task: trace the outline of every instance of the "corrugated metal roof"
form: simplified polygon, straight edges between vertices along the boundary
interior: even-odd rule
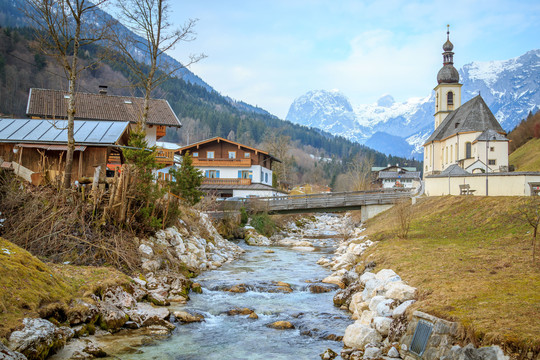
[[[0,119],[0,142],[19,143],[36,144],[34,143],[57,144],[67,144],[67,120],[49,120],[27,119]],[[74,134],[75,142],[79,145],[112,145],[116,143],[124,133],[129,125],[129,122],[105,121],[74,120]]]
[[[15,145],[16,147],[25,148],[35,148],[53,151],[67,151],[68,149],[67,145],[63,145],[55,144],[51,145],[47,144],[28,144],[20,143]],[[75,146],[74,151],[82,151],[86,150],[87,146]]]
[[[142,114],[144,98],[139,97],[108,95],[77,92],[75,99],[76,112],[75,119],[83,119],[137,122]],[[67,105],[69,100],[69,96],[67,92],[59,90],[31,88],[27,105],[27,115],[45,118],[65,119],[67,116]],[[178,118],[166,100],[162,99],[150,99],[147,123],[151,125],[160,125],[178,127],[182,126]]]

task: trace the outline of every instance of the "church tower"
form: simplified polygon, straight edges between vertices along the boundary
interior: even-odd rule
[[[461,104],[461,88],[462,84],[459,84],[459,74],[453,65],[453,45],[449,39],[449,25],[447,25],[447,40],[443,45],[443,66],[437,74],[437,79],[438,85],[434,88],[436,97],[435,102],[435,130],[441,124],[448,114],[457,109]]]

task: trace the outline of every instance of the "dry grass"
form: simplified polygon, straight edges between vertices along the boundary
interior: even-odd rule
[[[509,155],[509,164],[514,165],[516,171],[540,171],[540,138],[535,138],[530,140]]]
[[[517,219],[517,207],[528,199],[511,197],[441,197],[420,200],[414,207],[414,214],[408,239],[397,239],[392,231],[396,216],[394,208],[368,221],[367,232],[370,238],[381,241],[365,254],[377,262],[378,269],[392,268],[413,286],[420,288],[420,298],[416,306],[424,311],[447,319],[460,321],[468,331],[467,335],[479,344],[502,343],[507,349],[524,348],[540,349],[540,265],[532,263],[531,229],[526,223]]]
[[[26,317],[36,317],[52,304],[56,307],[67,308],[73,298],[98,291],[107,285],[127,285],[131,280],[125,275],[116,270],[110,268],[90,267],[79,267],[64,265],[45,264],[23,249],[0,237],[0,340],[22,325],[22,319]]]

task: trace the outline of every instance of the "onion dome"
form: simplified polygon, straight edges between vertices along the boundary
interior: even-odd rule
[[[451,52],[453,49],[453,45],[448,38],[447,40],[443,45],[443,50],[446,52]]]
[[[449,64],[443,66],[440,70],[437,75],[437,81],[439,84],[444,83],[458,83],[459,81],[459,74],[457,70],[453,65]]]

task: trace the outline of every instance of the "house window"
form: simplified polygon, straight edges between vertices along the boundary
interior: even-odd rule
[[[469,142],[468,141],[465,145],[466,149],[465,150],[466,155],[466,159],[470,159],[472,156],[472,144]]]
[[[242,179],[252,179],[252,171],[248,170],[239,170],[238,173],[238,177]]]
[[[490,152],[494,152],[494,147],[490,147]]]
[[[453,153],[454,155],[453,149],[453,145],[451,145],[450,148],[450,161],[452,164],[453,160]]]
[[[199,155],[199,153],[197,152],[193,152],[192,158],[193,157],[198,157]]]
[[[269,180],[267,179],[269,178],[268,173],[265,173],[265,181],[267,184]]]
[[[205,173],[205,177],[208,178],[219,178],[220,176],[220,171],[218,170],[206,170]]]
[[[236,152],[234,151],[229,151],[228,154],[228,158],[231,159],[235,159],[236,157]]]
[[[454,105],[454,96],[453,91],[452,93],[451,91],[447,93],[447,104],[449,107]]]
[[[248,152],[244,153],[244,158],[250,158],[250,154],[251,153]]]
[[[488,161],[488,165],[496,165],[496,160],[494,159],[489,159]]]
[[[209,159],[213,159],[214,157],[214,151],[207,151],[207,158]]]

